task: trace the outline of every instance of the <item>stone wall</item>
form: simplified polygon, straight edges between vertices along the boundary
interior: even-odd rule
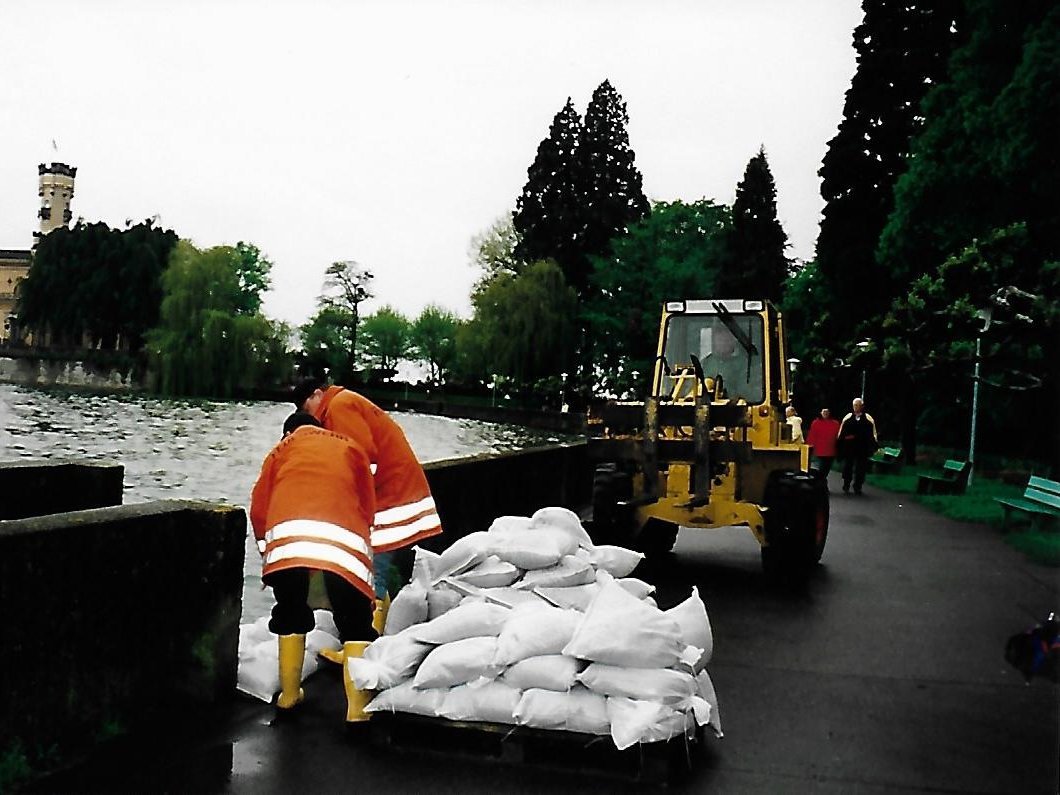
[[[203,720],[230,701],[235,692],[247,515],[241,508],[190,501],[161,501],[128,506],[115,506],[0,521],[0,725],[0,761],[20,760],[34,770],[65,764],[112,736],[165,724]],[[81,501],[103,503],[115,499],[113,467],[95,473],[59,466],[16,465],[0,468],[0,500],[10,498],[12,483],[34,476],[38,513],[48,510],[63,487],[82,491]],[[120,501],[121,467],[117,467],[117,497]]]
[[[0,383],[9,383],[25,385],[49,387],[53,386],[74,387],[105,391],[126,391],[138,389],[140,385],[134,381],[130,373],[125,373],[109,368],[99,368],[86,362],[23,357],[16,358],[0,357]]]
[[[119,464],[84,463],[75,461],[63,462],[28,461],[24,462],[0,462],[0,520],[17,519],[48,514],[118,505],[122,504],[124,467]]]

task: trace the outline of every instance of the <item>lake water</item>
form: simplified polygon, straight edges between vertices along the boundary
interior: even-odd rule
[[[72,459],[115,462],[124,465],[124,503],[129,504],[162,499],[196,499],[245,506],[264,457],[280,437],[282,423],[292,410],[291,405],[266,402],[228,402],[173,400],[133,395],[97,395],[0,384],[0,461]],[[489,452],[500,452],[560,440],[556,435],[522,428],[475,421],[396,412],[392,415],[402,427],[421,462]],[[259,557],[248,533],[244,586],[243,622],[252,621],[271,609],[271,592],[261,590]]]

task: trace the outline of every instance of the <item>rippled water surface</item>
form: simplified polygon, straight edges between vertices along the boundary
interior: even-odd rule
[[[32,389],[0,383],[0,461],[15,461],[71,459],[118,462],[125,466],[125,504],[162,499],[198,499],[245,506],[264,457],[279,438],[283,421],[292,409],[291,405],[263,402],[226,402],[173,400],[127,395],[99,395]],[[487,452],[511,450],[559,439],[553,435],[513,426],[405,413],[393,413],[422,462]],[[244,597],[244,622],[266,613],[272,600],[260,588],[260,560],[248,537]]]

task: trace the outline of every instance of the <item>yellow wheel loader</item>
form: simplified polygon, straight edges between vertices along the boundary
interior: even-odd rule
[[[762,562],[767,573],[806,574],[820,559],[827,539],[829,504],[826,482],[809,469],[809,446],[793,442],[783,411],[790,400],[789,365],[781,313],[766,300],[703,300],[668,301],[663,307],[651,392],[643,402],[613,401],[592,407],[589,414],[589,456],[594,465],[592,534],[596,542],[635,547],[650,556],[671,551],[680,527],[700,529],[746,524],[761,546]]]

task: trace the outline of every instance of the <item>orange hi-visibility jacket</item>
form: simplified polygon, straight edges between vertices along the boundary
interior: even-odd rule
[[[259,549],[263,552],[262,576],[285,569],[299,567],[329,571],[344,578],[370,599],[374,600],[371,536],[371,525],[375,510],[373,481],[367,455],[352,439],[311,425],[296,429],[275,446],[266,458],[251,495],[250,518]]]
[[[399,425],[383,410],[361,395],[338,386],[331,386],[325,392],[315,416],[325,427],[352,439],[365,450],[371,463],[375,465],[375,499],[376,509],[371,536],[373,550],[383,552],[407,546],[442,532],[441,525],[425,474]]]

